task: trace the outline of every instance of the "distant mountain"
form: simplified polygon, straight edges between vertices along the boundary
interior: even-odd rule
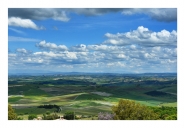
[[[57,72],[53,71],[39,70],[26,70],[28,71],[22,70],[12,70],[8,72],[9,77],[11,75],[35,75],[33,76],[37,75],[35,76],[42,75],[115,75],[130,76],[177,76],[177,73],[105,73],[89,72]]]
[[[8,70],[8,75],[42,75],[50,73],[57,73],[52,71],[38,70],[30,70],[24,71],[26,70],[10,70],[9,72]]]

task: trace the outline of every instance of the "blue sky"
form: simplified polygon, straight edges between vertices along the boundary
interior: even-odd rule
[[[105,9],[97,8],[67,8],[63,9],[57,8],[37,8],[33,9],[29,8],[8,8],[8,68],[9,72],[44,72],[54,71],[59,72],[103,72],[134,73],[157,72],[177,72],[177,9],[173,8],[104,8]]]

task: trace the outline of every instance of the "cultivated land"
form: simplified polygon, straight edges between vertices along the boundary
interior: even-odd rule
[[[61,115],[68,111],[74,111],[76,115],[81,115],[83,118],[80,119],[97,119],[98,113],[101,112],[111,112],[111,106],[117,104],[120,99],[130,99],[145,105],[150,106],[158,107],[162,106],[166,106],[177,107],[177,74],[99,74],[77,73],[69,74],[60,74],[56,75],[50,74],[46,74],[37,76],[23,75],[14,75],[9,76],[8,83],[8,101],[12,106],[15,110],[19,117],[23,117],[24,119],[28,119],[28,115],[35,114],[41,116],[48,111],[52,113],[56,110],[55,108],[49,109],[41,108],[37,107],[41,105],[48,104],[56,105],[60,106],[61,110],[58,114]]]

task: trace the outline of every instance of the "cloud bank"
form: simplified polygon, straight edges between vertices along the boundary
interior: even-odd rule
[[[115,13],[120,12],[124,15],[144,14],[147,15],[153,19],[162,22],[170,22],[177,21],[177,8],[134,8],[9,8],[8,11],[8,17],[18,17],[24,19],[38,20],[42,20],[51,18],[52,19],[61,21],[66,22],[68,22],[70,19],[68,15],[70,13],[76,13],[81,15],[90,16],[97,16],[109,13]]]
[[[100,44],[96,44],[90,45],[81,44],[74,46],[68,47],[62,44],[58,45],[54,43],[47,42],[44,40],[39,43],[36,43],[36,45],[40,50],[36,52],[29,52],[29,49],[20,48],[16,50],[16,53],[9,53],[9,64],[10,68],[15,68],[18,66],[22,68],[30,67],[37,68],[41,68],[48,69],[53,67],[57,71],[73,71],[74,68],[76,72],[77,71],[83,71],[83,69],[94,72],[95,71],[104,71],[108,68],[110,72],[125,72],[129,71],[134,72],[148,72],[152,71],[161,72],[161,68],[165,71],[173,72],[177,70],[177,32],[175,31],[170,32],[166,30],[162,30],[158,32],[154,32],[140,25],[137,29],[130,32],[120,33],[115,34],[107,33],[105,35],[108,39]]]

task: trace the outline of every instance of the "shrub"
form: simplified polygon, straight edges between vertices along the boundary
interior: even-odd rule
[[[163,120],[173,119],[176,120],[177,116],[177,107],[169,107],[164,106],[160,107],[148,107],[154,111],[154,112],[159,114],[159,118]],[[169,117],[173,115],[176,115],[176,118]]]
[[[59,118],[59,117],[56,113],[54,114],[45,116],[47,115],[43,114],[43,120],[54,120]]]
[[[177,115],[175,114],[170,116],[169,116],[164,119],[166,120],[177,120]]]
[[[22,117],[18,117],[17,120],[23,120],[23,118]]]

